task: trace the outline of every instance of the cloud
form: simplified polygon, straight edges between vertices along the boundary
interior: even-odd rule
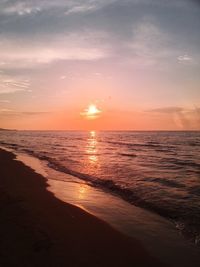
[[[52,112],[42,111],[17,111],[10,109],[0,109],[0,116],[7,116],[5,117],[9,116],[8,117],[29,116],[43,115],[47,115]]]
[[[104,7],[111,4],[112,3],[117,2],[117,0],[100,0],[102,1],[96,0],[86,0],[82,1],[73,1],[73,4],[71,1],[71,6],[68,6],[68,8],[66,12],[64,13],[67,15],[79,13],[86,13],[90,12],[95,11]]]
[[[18,14],[19,16],[28,15],[34,13],[40,12],[41,10],[39,6],[33,6],[27,2],[26,2],[20,1],[22,2],[16,2],[15,4],[4,6],[5,7],[1,9],[0,13],[6,14],[9,15],[14,14]]]
[[[192,65],[193,63],[197,64],[199,61],[199,52],[194,49],[187,44],[180,44],[179,40],[179,36],[176,35],[169,29],[162,27],[160,23],[156,17],[146,16],[140,20],[133,25],[132,34],[132,38],[129,40],[125,40],[125,49],[128,51],[127,56],[126,64],[127,62],[138,68],[144,67],[148,68],[156,67],[157,70],[169,70],[172,64],[178,67],[177,63]],[[191,52],[190,55],[184,53],[187,46]]]
[[[98,5],[97,5],[93,3],[85,3],[87,4],[82,5],[84,4],[75,5],[68,9],[65,13],[67,15],[69,15],[75,13],[81,13],[90,12],[98,9]]]
[[[12,101],[8,100],[0,100],[0,103],[10,103]]]
[[[28,15],[35,13],[35,14],[41,11],[45,6],[48,7],[48,2],[44,0],[45,1],[34,0],[36,1],[30,0],[27,1],[23,0],[13,0],[11,1],[1,0],[0,7],[0,14],[8,15],[9,16],[13,15],[17,15],[21,16]],[[48,1],[51,2],[51,1],[52,0]]]
[[[101,59],[107,57],[109,51],[104,42],[105,38],[104,33],[100,32],[92,32],[87,31],[80,33],[74,33],[50,36],[41,37],[39,40],[29,40],[31,39],[18,40],[18,38],[2,38],[0,45],[0,55],[1,63],[0,61],[1,68],[9,68],[16,67],[16,68],[33,66],[41,64],[46,64],[51,63],[55,61],[72,60],[76,60],[91,61]]]
[[[175,107],[166,107],[151,109],[146,111],[146,112],[155,113],[155,115],[159,116],[161,115],[165,115],[169,116],[178,129],[192,130],[193,129],[199,129],[200,125],[200,118],[199,116],[200,112],[200,108],[189,108],[179,107],[173,106]]]
[[[177,60],[181,63],[189,63],[193,62],[193,58],[189,56],[186,54],[182,55],[181,55],[177,57]]]
[[[5,75],[0,75],[0,94],[5,94],[17,92],[22,91],[30,91],[29,86],[30,88],[30,81],[27,79],[15,78]],[[7,103],[9,102],[5,102],[5,100],[4,99],[4,103]]]
[[[25,111],[23,112],[18,112],[20,116],[20,114],[23,115],[30,115],[28,116],[37,115],[43,115],[51,113],[52,112],[44,111]]]
[[[158,108],[147,110],[147,112],[160,113],[169,113],[167,114],[171,113],[175,113],[184,111],[185,110],[181,107],[161,107],[163,108]]]
[[[16,14],[20,16],[34,14],[47,10],[52,9],[60,9],[67,15],[77,13],[82,13],[99,9],[100,8],[104,7],[104,6],[116,1],[117,0],[75,0],[77,1],[71,0],[61,0],[57,1],[53,0],[31,0],[27,1],[23,0],[16,0],[12,1],[12,3],[8,1],[3,1],[1,0],[0,7],[0,14],[10,15],[14,15]]]
[[[132,63],[139,66],[150,66],[167,64],[169,60],[174,61],[188,49],[179,50],[171,46],[171,37],[167,32],[167,27],[163,28],[159,14],[152,13],[152,6],[158,6],[158,11],[168,7],[175,6],[179,3],[188,1],[182,0],[177,0],[172,3],[156,0],[126,0],[122,1],[116,0],[61,0],[57,1],[49,0],[13,0],[0,3],[0,14],[18,16],[13,18],[5,18],[6,23],[3,23],[0,47],[0,55],[1,63],[3,68],[18,68],[34,67],[40,64],[45,64],[63,60],[74,60],[91,61],[106,58],[110,56],[110,52],[115,55],[123,61]],[[105,38],[100,39],[98,35],[100,31],[104,31]],[[99,11],[94,14],[84,14],[92,11]],[[163,16],[163,21],[167,15],[168,9]],[[132,27],[132,39],[130,32]],[[177,40],[176,44],[179,45]]]
[[[64,75],[60,76],[61,81],[62,80],[65,80],[66,79],[66,75]]]
[[[131,41],[128,42],[127,46],[130,50],[132,57],[129,57],[133,64],[137,66],[150,66],[165,64],[169,61],[174,59],[176,57],[177,53],[176,49],[172,48],[171,39],[170,35],[159,27],[154,19],[145,17],[142,21],[133,26],[133,30],[132,37]]]
[[[0,109],[0,113],[8,112],[12,112],[14,110],[8,109]]]
[[[133,33],[133,42],[132,47],[136,54],[136,55],[140,56],[153,57],[157,55],[158,55],[159,51],[158,49],[162,46],[166,38],[164,34],[161,31],[156,25],[157,24],[150,22],[152,21],[144,20],[143,22],[138,24],[136,28],[134,28]],[[154,52],[157,51],[157,53]]]

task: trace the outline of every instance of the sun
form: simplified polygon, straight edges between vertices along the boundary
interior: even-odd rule
[[[81,115],[88,119],[94,119],[98,117],[102,111],[94,104],[90,104],[84,111],[80,113]]]
[[[87,114],[90,115],[96,115],[100,113],[100,110],[93,104],[89,105],[89,106],[87,110]]]

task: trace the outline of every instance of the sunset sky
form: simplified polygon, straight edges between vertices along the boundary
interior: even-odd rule
[[[0,0],[0,128],[66,130],[196,130],[200,130],[200,3],[196,0],[77,0],[64,0]],[[89,105],[95,106],[97,111],[95,116],[88,114]]]

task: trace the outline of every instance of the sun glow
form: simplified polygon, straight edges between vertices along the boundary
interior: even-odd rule
[[[88,106],[89,107],[85,109],[84,112],[80,112],[82,113],[80,114],[86,118],[90,119],[94,119],[98,117],[102,111],[98,108],[97,107],[95,104],[91,104]]]
[[[100,113],[100,111],[95,105],[91,104],[88,108],[87,112],[89,116],[90,115],[95,115]]]

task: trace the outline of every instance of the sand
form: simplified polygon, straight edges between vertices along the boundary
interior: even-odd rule
[[[47,179],[40,175],[35,173],[32,169],[26,166],[21,162],[15,160],[14,154],[0,149],[0,236],[0,266],[3,267],[11,266],[15,267],[20,266],[33,267],[47,266],[60,267],[64,266],[69,267],[77,267],[82,266],[93,267],[100,266],[98,267],[110,266],[137,267],[164,266],[155,259],[149,255],[145,249],[138,241],[126,236],[114,229],[106,223],[91,215],[77,207],[63,202],[55,197],[51,192],[47,191],[48,184]]]

